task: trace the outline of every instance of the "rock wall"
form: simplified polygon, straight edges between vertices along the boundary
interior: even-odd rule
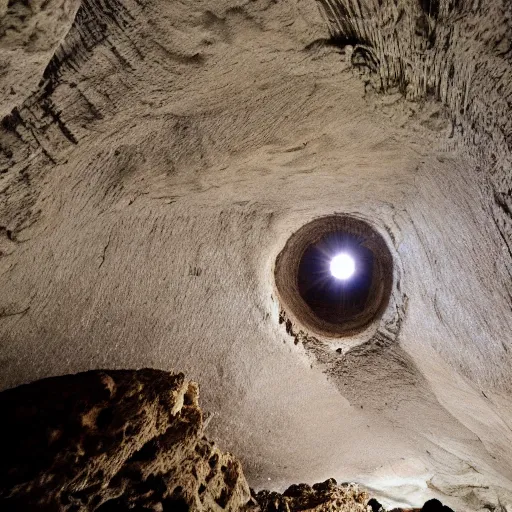
[[[28,2],[17,0],[1,0],[0,5],[0,67],[1,71],[0,86],[0,119],[11,113],[12,109],[22,104],[24,100],[38,89],[43,72],[64,38],[70,29],[80,5],[80,0],[39,0]]]
[[[489,203],[495,223],[501,234],[507,268],[511,274],[512,236],[512,125],[510,115],[512,88],[512,4],[506,0],[487,2],[468,0],[319,0],[335,42],[343,47],[348,46],[349,57],[353,65],[359,68],[367,85],[383,92],[398,91],[412,101],[437,100],[446,106],[452,124],[451,137],[459,133],[487,179]],[[510,281],[507,292],[512,296]]]
[[[213,416],[209,428],[222,447],[239,455],[249,481],[255,488],[282,491],[294,482],[320,482],[329,477],[365,483],[387,505],[417,506],[436,496],[456,509],[475,510],[512,506],[512,330],[508,203],[508,3],[455,2],[323,2],[303,0],[84,1],[79,4],[1,2],[2,22],[17,29],[1,32],[0,49],[17,71],[0,75],[4,116],[0,128],[0,387],[4,389],[45,377],[100,368],[158,368],[169,371],[183,370],[202,386],[204,403]],[[376,328],[350,338],[325,340],[293,320],[275,295],[274,262],[292,234],[315,218],[342,212],[371,221],[388,245],[393,259],[393,295]],[[33,66],[23,55],[40,31],[44,60]]]

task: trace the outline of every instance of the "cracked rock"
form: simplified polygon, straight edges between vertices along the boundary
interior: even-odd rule
[[[204,436],[203,416],[198,404],[198,386],[180,374],[172,375],[164,371],[144,369],[140,370],[101,370],[45,379],[0,393],[0,407],[3,413],[3,435],[0,442],[0,510],[5,511],[84,511],[113,512],[130,510],[164,512],[200,511],[291,512],[369,512],[384,511],[377,502],[355,484],[338,484],[333,478],[311,486],[304,484],[292,485],[282,494],[265,490],[256,493],[250,490],[239,461],[229,453],[224,453]],[[422,510],[432,512],[450,512],[436,500],[430,500]]]

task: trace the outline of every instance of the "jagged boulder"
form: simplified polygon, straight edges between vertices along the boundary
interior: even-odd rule
[[[18,510],[63,511],[123,511],[132,509],[148,511],[176,511],[185,510],[230,511],[239,510],[250,498],[250,491],[239,462],[229,454],[222,453],[203,436],[202,414],[198,404],[198,386],[186,380],[182,374],[174,375],[161,371],[145,369],[137,371],[95,371],[69,376],[46,379],[3,392],[0,396],[4,433],[0,441],[0,509],[5,512]]]
[[[291,485],[283,494],[266,490],[256,493],[250,490],[239,461],[230,454],[222,452],[204,436],[203,416],[198,404],[198,386],[180,374],[173,375],[160,370],[145,369],[141,370],[101,370],[45,379],[0,393],[3,435],[0,439],[0,508],[3,512],[20,511],[117,512],[129,510],[163,512],[207,511],[274,512],[384,512],[379,503],[354,484],[339,484],[333,479],[310,486],[306,484]],[[449,512],[436,500],[430,500],[423,510]]]
[[[353,483],[346,483],[338,485],[335,479],[331,478],[321,483],[317,483],[312,486],[303,483],[290,486],[287,490],[281,493],[264,490],[253,494],[254,501],[259,505],[258,512],[372,512],[386,512],[383,506],[374,498],[370,498],[366,492]],[[444,506],[437,498],[426,502],[421,509],[394,509],[389,512],[453,512],[451,508]]]
[[[299,511],[322,512],[366,512],[372,510],[368,504],[369,496],[353,484],[337,485],[336,480],[330,479],[322,483],[318,483],[311,486],[304,484],[292,485],[282,494],[276,492],[262,491],[253,496],[261,508],[262,512],[278,512]]]

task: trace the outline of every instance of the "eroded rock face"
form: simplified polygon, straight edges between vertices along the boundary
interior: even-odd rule
[[[80,4],[80,0],[32,0],[28,2],[21,0],[1,0],[0,5],[0,117],[2,118],[11,113],[12,109],[18,106],[32,93],[36,91],[42,80],[44,71],[57,48],[71,27]]]
[[[239,456],[251,486],[282,491],[295,481],[349,480],[363,483],[389,506],[418,506],[434,496],[466,511],[512,506],[512,398],[511,229],[510,3],[506,1],[330,0],[183,0],[105,0],[4,2],[0,6],[0,150],[0,389],[5,389],[41,378],[99,368],[180,368],[201,384],[206,408],[216,414],[209,427],[220,444]],[[273,265],[292,234],[318,217],[346,212],[370,222],[384,238],[393,259],[393,286],[389,304],[372,331],[342,340],[326,340],[296,319],[276,295]]]
[[[239,462],[231,455],[223,453],[203,436],[202,414],[198,406],[197,385],[186,380],[182,374],[172,375],[165,372],[145,369],[138,371],[95,371],[71,376],[52,378],[3,392],[0,396],[0,408],[4,417],[1,443],[0,480],[0,506],[1,510],[123,511],[131,509],[161,511],[202,510],[209,511],[237,511],[250,500],[250,492]]]
[[[315,512],[367,512],[371,507],[367,493],[361,490],[355,485],[349,484],[338,486],[334,479],[330,479],[322,483],[318,483],[311,486],[304,484],[293,485],[281,494],[276,492],[261,491],[254,497],[261,508],[262,512],[279,512],[289,510],[301,510]]]
[[[338,485],[334,479],[310,486],[306,484],[292,485],[283,494],[267,491],[251,492],[239,461],[230,454],[222,452],[204,436],[203,416],[198,404],[198,385],[186,380],[183,374],[172,375],[158,370],[144,369],[137,371],[97,371],[46,379],[0,393],[0,408],[3,414],[3,433],[0,443],[0,510],[5,511],[77,511],[119,512],[130,510],[165,512],[207,511],[286,512],[384,512],[376,500],[369,500],[368,494],[353,484]],[[436,507],[424,511],[437,512]]]

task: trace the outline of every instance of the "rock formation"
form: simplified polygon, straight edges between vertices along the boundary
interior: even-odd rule
[[[318,483],[311,486],[304,484],[292,485],[282,494],[274,492],[265,491],[261,491],[254,497],[263,512],[297,511],[302,510],[324,512],[330,511],[349,512],[367,512],[369,499],[367,494],[354,485],[350,485],[338,486],[333,478],[322,483]]]
[[[338,486],[333,479],[311,486],[304,484],[291,486],[282,494],[266,491],[251,494],[240,464],[232,455],[223,453],[205,437],[202,413],[198,406],[198,385],[185,380],[183,374],[171,375],[162,371],[145,369],[137,371],[92,371],[80,374],[46,379],[0,393],[0,408],[3,413],[0,468],[0,510],[5,511],[86,511],[111,512],[133,510],[164,512],[204,511],[291,512],[298,511],[323,512],[367,512],[368,508],[376,508],[369,500],[368,495],[353,485]]]
[[[5,420],[2,441],[0,510],[126,511],[132,509],[162,511],[186,510],[237,511],[250,500],[250,492],[239,462],[231,455],[223,453],[203,436],[202,414],[198,406],[198,385],[185,380],[182,374],[174,375],[154,370],[135,371],[94,371],[72,376],[51,378],[0,393],[0,402]]]

